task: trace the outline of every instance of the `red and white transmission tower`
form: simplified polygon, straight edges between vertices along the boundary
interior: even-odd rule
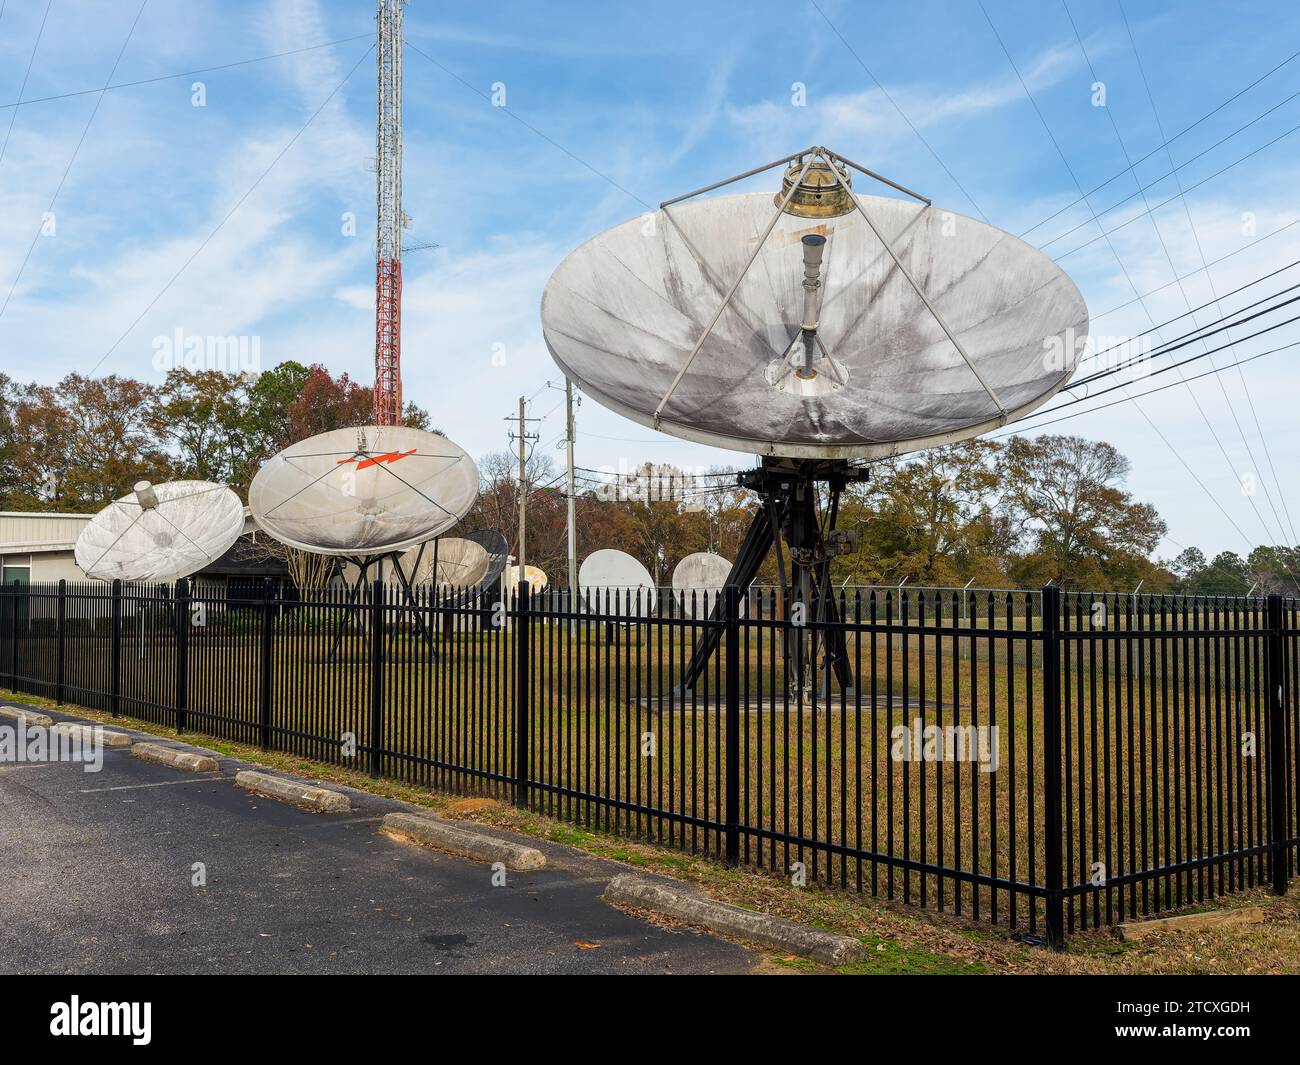
[[[377,0],[377,129],[376,152],[377,198],[375,382],[374,389],[374,423],[378,425],[401,425],[403,405],[400,360],[401,335],[402,233],[405,217],[402,208],[402,10],[405,0]]]

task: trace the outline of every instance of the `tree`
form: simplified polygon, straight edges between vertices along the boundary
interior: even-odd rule
[[[1224,551],[1217,555],[1209,564],[1198,571],[1187,583],[1187,591],[1192,594],[1220,595],[1237,596],[1246,594],[1252,583],[1249,566],[1236,552]]]
[[[1152,506],[1137,502],[1121,486],[1129,471],[1129,462],[1109,443],[1089,441],[1076,436],[1047,435],[1031,440],[1013,436],[1004,451],[1008,501],[1018,522],[1023,525],[1026,550],[1012,567],[1013,576],[1024,582],[1045,583],[1049,578],[1062,585],[1104,586],[1126,583],[1140,561],[1145,561],[1167,529]]]
[[[249,435],[245,430],[250,391],[254,380],[253,375],[228,373],[218,370],[192,370],[177,368],[169,371],[163,384],[154,394],[151,420],[157,437],[171,446],[177,472],[182,477],[224,483],[245,495],[253,466]]]
[[[1005,524],[999,521],[999,445],[991,441],[976,440],[961,444],[930,449],[904,460],[878,463],[871,468],[871,479],[854,493],[841,525],[860,528],[864,542],[856,565],[882,580],[897,581],[907,577],[919,584],[952,586],[973,577],[987,585],[1000,583],[1004,575],[998,548],[1006,546]]]
[[[8,506],[19,509],[85,512],[96,510],[129,491],[138,480],[164,481],[175,474],[171,459],[154,432],[149,418],[155,392],[148,384],[115,375],[92,379],[76,373],[67,375],[56,387],[29,385],[19,390],[9,412],[17,452],[12,459]]]
[[[286,360],[257,375],[246,393],[242,425],[243,431],[248,439],[248,451],[261,461],[292,443],[289,411],[299,397],[311,372],[305,365],[292,360]]]

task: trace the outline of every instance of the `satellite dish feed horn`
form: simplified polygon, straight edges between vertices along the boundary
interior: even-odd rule
[[[151,510],[156,508],[159,501],[150,481],[143,480],[136,483],[134,487],[134,495],[142,510]]]

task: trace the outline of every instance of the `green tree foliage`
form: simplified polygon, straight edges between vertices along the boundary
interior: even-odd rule
[[[1130,469],[1128,460],[1109,444],[1071,436],[1044,436],[1033,439],[1012,437],[1002,457],[1007,503],[1023,539],[1023,552],[1013,563],[1010,574],[1020,583],[1041,584],[1051,579],[1059,584],[1094,588],[1122,586],[1153,575],[1148,558],[1168,528],[1151,505],[1136,501],[1121,487]]]

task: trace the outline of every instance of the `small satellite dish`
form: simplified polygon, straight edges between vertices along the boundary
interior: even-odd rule
[[[706,602],[712,603],[724,587],[733,564],[720,555],[712,552],[695,552],[682,558],[673,570],[672,586],[680,604],[689,604],[692,593],[696,593],[698,602],[702,605]]]
[[[595,614],[623,616],[652,611],[656,601],[656,589],[649,573],[642,563],[630,554],[616,549],[600,549],[588,556],[580,566],[578,583],[588,610]]]
[[[478,529],[465,534],[464,538],[479,544],[483,547],[488,557],[488,569],[480,581],[476,591],[485,592],[494,587],[500,580],[508,562],[508,544],[504,535],[498,531],[489,529]]]
[[[478,472],[472,460],[462,449],[441,435],[401,426],[368,426],[335,430],[298,442],[278,453],[260,468],[249,489],[249,505],[257,525],[272,537],[292,547],[320,554],[364,558],[397,552],[431,539],[455,525],[473,505],[478,492]]]
[[[548,586],[549,580],[545,572],[536,566],[524,565],[525,577],[529,584],[531,591],[534,595]],[[519,585],[519,568],[517,564],[510,564],[502,574],[502,594],[507,597],[512,596],[517,592]]]
[[[237,495],[224,485],[198,480],[182,480],[153,485],[147,481],[138,482],[134,490],[102,509],[83,529],[76,542],[74,556],[78,567],[90,577],[105,580],[171,582],[203,569],[231,548],[244,529],[244,508]]]
[[[562,371],[597,401],[637,422],[688,440],[764,456],[813,459],[879,458],[970,438],[1035,410],[1066,383],[1079,359],[1090,321],[1078,288],[1056,263],[1009,232],[922,202],[859,194],[842,213],[810,217],[808,208],[774,206],[771,191],[670,202],[653,216],[653,228],[637,217],[593,237],[563,260],[546,285],[541,312],[545,342]],[[827,164],[819,172],[829,184],[807,196],[845,195]],[[843,173],[841,157],[819,148],[830,161]],[[786,176],[786,191],[806,186]]]
[[[433,585],[439,594],[469,592],[475,590],[488,572],[490,561],[488,553],[478,542],[465,538],[445,537],[410,548],[403,553],[398,562],[411,585]]]

